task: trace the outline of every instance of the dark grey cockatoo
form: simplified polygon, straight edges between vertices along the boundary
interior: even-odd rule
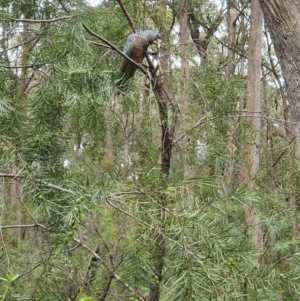
[[[150,29],[151,30],[147,30],[135,33],[130,34],[127,38],[125,42],[123,52],[129,57],[137,63],[141,64],[147,53],[148,46],[161,40],[161,37],[158,31]],[[122,90],[126,90],[129,80],[133,77],[136,70],[137,66],[125,58],[123,58],[121,67],[120,72],[120,78],[117,83],[117,86]]]

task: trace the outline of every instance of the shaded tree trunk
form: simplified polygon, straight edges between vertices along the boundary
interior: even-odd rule
[[[234,59],[234,53],[233,48],[236,35],[236,19],[238,14],[234,4],[232,1],[228,0],[227,3],[227,28],[228,38],[227,69],[227,75],[229,79],[234,74],[235,70],[235,65],[233,61]],[[229,119],[228,122],[227,139],[228,139],[226,148],[228,152],[228,159],[225,165],[224,170],[225,190],[227,191],[231,189],[232,185],[232,181],[234,170],[234,154],[236,148],[234,142],[234,134],[236,127],[235,120]]]
[[[295,154],[298,159],[300,158],[300,149],[299,145],[300,137],[300,83],[300,78],[299,74],[300,66],[300,42],[299,38],[300,34],[300,1],[288,0],[283,1],[277,0],[259,0],[261,5],[267,27],[270,33],[279,62],[281,67],[286,88],[287,96],[287,100],[290,106],[290,117],[291,121],[289,130],[294,137],[296,142],[295,147]],[[295,192],[291,184],[290,195],[290,205],[294,210],[295,204]],[[292,225],[292,238],[296,238],[296,223],[295,218],[291,221]]]
[[[228,56],[227,54],[228,66],[227,65],[228,76],[229,76],[233,75],[235,70],[234,57],[234,50],[233,52],[235,38],[236,36],[236,21],[238,14],[238,12],[236,8],[236,1],[227,0],[227,20],[228,40]]]
[[[181,67],[181,75],[180,88],[181,88],[179,105],[180,103],[181,121],[181,131],[183,132],[187,131],[189,126],[188,111],[189,102],[188,87],[189,70],[188,49],[188,0],[180,0],[179,21],[179,41],[180,45]],[[184,178],[190,177],[192,173],[192,168],[188,162],[188,141],[186,135],[183,140],[183,161]]]
[[[246,106],[247,121],[251,126],[252,133],[249,141],[244,149],[246,154],[246,164],[243,170],[243,183],[250,184],[255,176],[259,166],[259,132],[261,123],[260,108],[260,79],[261,57],[262,27],[263,15],[262,15],[258,0],[253,0],[251,3],[250,37],[249,45],[248,60],[247,88],[246,93],[247,93]]]
[[[250,187],[253,185],[255,177],[259,167],[259,132],[261,124],[260,107],[260,80],[261,58],[262,29],[263,15],[258,0],[251,0],[250,32],[248,58],[247,91],[246,107],[247,121],[250,127],[245,130],[247,131],[246,142],[243,149],[244,155],[244,160],[242,172],[242,183]],[[253,242],[261,249],[263,249],[263,231],[259,217],[252,210],[247,209],[250,213],[249,221],[253,224],[254,228],[253,235]]]

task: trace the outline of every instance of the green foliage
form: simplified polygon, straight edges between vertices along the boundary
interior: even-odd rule
[[[260,169],[256,176],[253,187],[240,186],[238,172],[242,161],[240,149],[248,140],[241,110],[245,96],[245,78],[241,75],[227,76],[222,67],[213,65],[225,57],[216,41],[211,46],[211,57],[204,63],[193,57],[194,45],[190,42],[191,66],[186,88],[189,98],[188,106],[182,110],[188,116],[179,116],[187,123],[182,137],[180,124],[176,129],[168,179],[161,174],[161,121],[155,95],[141,90],[142,77],[138,72],[126,95],[118,95],[114,85],[120,62],[120,56],[109,49],[93,45],[90,41],[95,41],[82,26],[82,22],[121,49],[125,38],[130,31],[128,21],[116,1],[101,2],[97,7],[90,7],[81,1],[67,1],[68,14],[59,2],[22,0],[24,1],[1,1],[1,28],[5,34],[1,40],[0,103],[0,171],[3,176],[0,192],[0,300],[91,300],[137,300],[141,296],[148,296],[150,287],[160,286],[161,301],[190,300],[299,300],[299,237],[291,238],[291,222],[297,222],[296,214],[299,209],[299,168],[293,143],[287,144],[280,124],[275,124],[280,135],[265,140],[265,133],[270,124],[263,124],[260,145]],[[165,7],[159,1],[123,1],[138,29],[158,27],[168,34],[170,57],[168,73],[164,74],[166,86],[173,99],[181,105],[182,79],[179,61],[180,48],[177,44],[177,33],[168,31],[173,21],[177,24],[179,9],[177,1]],[[249,208],[259,217],[264,231],[264,249],[262,254],[252,241],[255,221],[246,222],[244,215]],[[204,25],[210,25],[207,15],[217,14],[217,7],[205,1],[190,1],[190,8]],[[270,118],[281,116],[283,111],[273,104],[274,97],[278,98],[278,92],[271,83],[266,89],[269,94]],[[27,23],[14,28],[13,18],[50,19],[68,17],[57,22]],[[224,170],[231,159],[235,167],[233,185],[227,185]],[[228,149],[230,134],[235,148],[232,154]],[[185,176],[186,161],[192,170],[191,175]],[[170,117],[173,108],[168,101]],[[161,275],[157,267],[161,264],[163,268]]]

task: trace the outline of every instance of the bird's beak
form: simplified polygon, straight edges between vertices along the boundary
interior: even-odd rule
[[[162,40],[159,38],[155,40],[154,43],[155,44],[159,45],[157,46],[160,47],[161,45]]]

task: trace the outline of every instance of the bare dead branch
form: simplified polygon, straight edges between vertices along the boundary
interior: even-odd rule
[[[10,66],[0,65],[1,68],[10,69],[21,69],[30,68],[34,68],[34,67],[33,65],[19,66]]]
[[[128,212],[118,207],[114,204],[111,202],[110,198],[105,198],[106,202],[112,207],[118,211],[119,211],[124,214],[128,216],[133,218],[143,224],[149,227],[150,227],[150,225],[138,218],[134,216]]]
[[[76,192],[68,189],[66,189],[57,185],[55,185],[51,183],[46,182],[42,180],[36,180],[47,186],[55,189],[58,190],[68,193],[73,194],[77,193]],[[4,177],[16,179],[20,179],[22,176],[17,174],[8,174],[0,173],[0,177]]]
[[[118,3],[125,15],[131,27],[133,32],[136,33],[137,31],[133,21],[125,7],[122,1],[121,0],[117,0]]]
[[[210,118],[206,116],[202,116],[204,117],[201,117],[198,121],[193,127],[188,130],[188,131],[192,131],[193,130],[204,123],[209,119],[212,120],[210,119],[215,119],[216,117],[211,118],[210,116]],[[174,145],[176,143],[187,135],[187,132],[184,133],[173,142]]]
[[[101,296],[99,299],[99,301],[104,301],[106,298],[108,294],[113,278],[112,274],[111,276],[110,274],[105,284],[102,295]]]
[[[10,35],[13,30],[18,26],[18,21],[12,28],[3,35],[0,39],[0,41],[2,41],[9,35]]]
[[[248,60],[248,56],[244,54],[237,51],[236,50],[236,49],[230,47],[225,43],[217,37],[216,36],[213,38],[217,39],[217,41],[221,43],[223,46],[232,51],[236,54]],[[272,68],[271,68],[267,65],[263,63],[261,63],[261,66],[264,67],[268,70],[273,74],[273,72]]]
[[[77,192],[67,189],[64,188],[50,183],[42,181],[39,181],[42,183],[48,186],[49,187],[53,188],[57,190],[71,194],[75,194]]]
[[[60,17],[46,20],[42,20],[26,19],[12,19],[13,21],[20,22],[37,23],[50,23],[59,21],[69,19],[72,17],[70,16],[63,16],[65,17]]]
[[[30,270],[25,272],[20,275],[20,277],[24,276],[31,273],[32,272],[41,265],[45,263],[48,259],[49,258],[45,259],[41,261],[31,269]]]
[[[62,1],[63,0],[58,0],[58,1],[62,7],[65,11],[66,13],[70,13],[70,12],[67,8]]]
[[[10,174],[0,173],[0,177],[4,177],[17,179],[21,177],[20,175],[16,174]]]
[[[92,41],[88,41],[88,42],[97,46],[102,47],[109,49],[112,49],[110,50],[114,51],[110,46],[103,44]]]
[[[21,228],[28,228],[39,227],[45,229],[47,229],[45,225],[39,224],[28,224],[26,225],[11,225],[1,226],[0,228],[2,229],[6,229]]]
[[[13,46],[9,48],[4,49],[6,50],[0,51],[0,53],[8,52],[6,51],[12,50],[16,48],[20,47],[32,42],[37,39],[38,36],[37,35],[35,36],[34,37],[30,39],[25,42],[23,42],[14,46]],[[0,40],[1,42],[1,38]]]
[[[242,15],[245,9],[248,5],[249,4],[247,1],[239,12],[237,16],[233,22],[234,24],[234,26],[241,15]]]

